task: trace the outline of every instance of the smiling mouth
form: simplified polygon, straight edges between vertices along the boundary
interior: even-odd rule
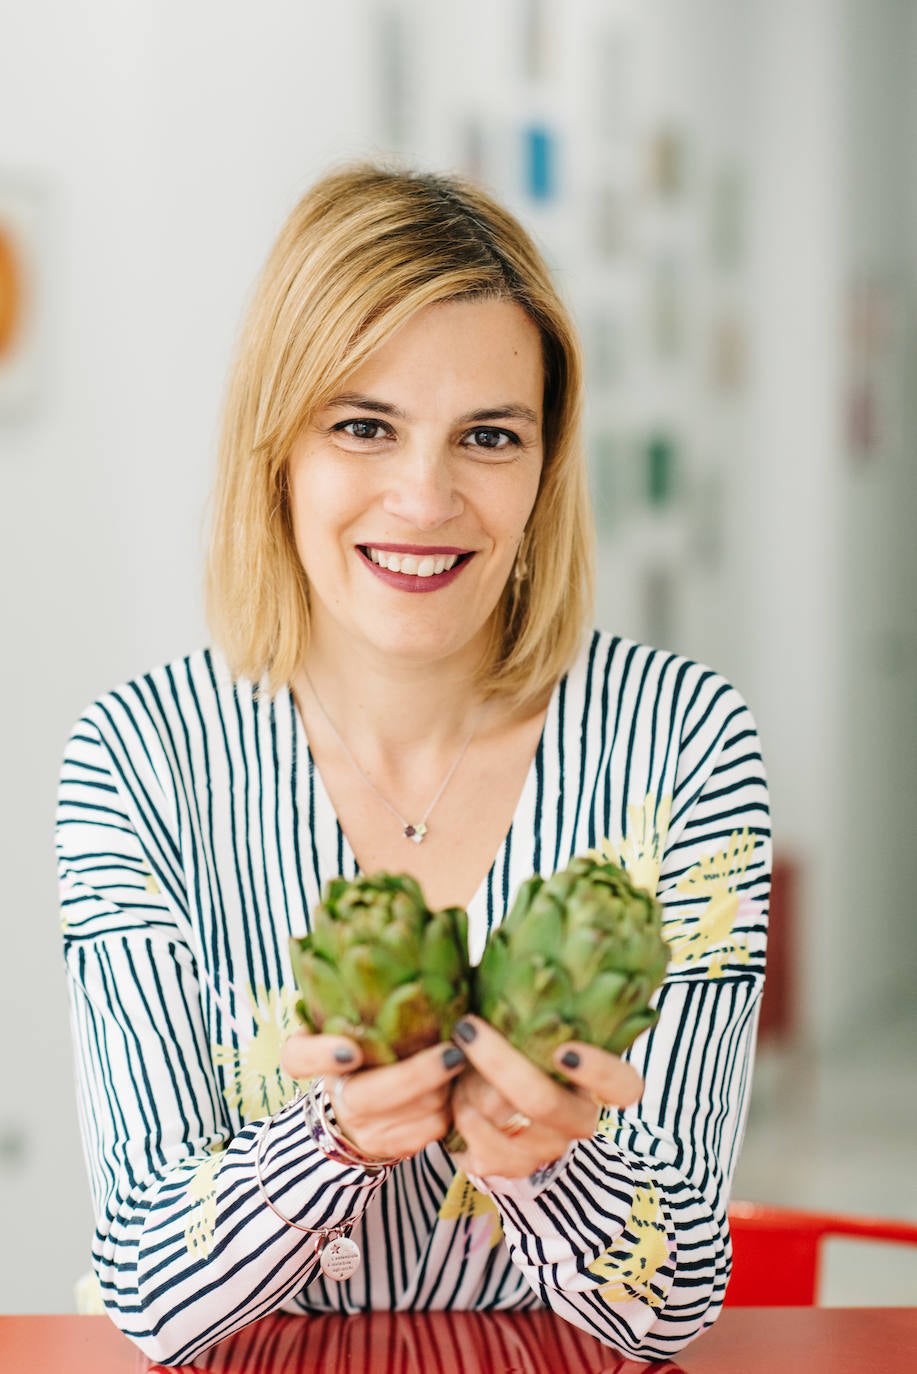
[[[473,556],[473,552],[440,551],[427,553],[391,551],[374,546],[358,546],[359,552],[374,566],[388,572],[422,579],[435,577],[449,572],[465,563]]]

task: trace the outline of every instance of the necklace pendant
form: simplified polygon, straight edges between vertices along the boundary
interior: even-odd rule
[[[404,836],[410,839],[416,844],[421,844],[427,832],[427,827],[422,821],[415,825],[409,824],[405,825],[403,831]]]

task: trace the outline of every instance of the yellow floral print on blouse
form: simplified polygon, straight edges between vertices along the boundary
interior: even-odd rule
[[[652,1281],[668,1258],[667,1234],[658,1193],[654,1183],[635,1188],[633,1205],[623,1237],[588,1266],[588,1271],[607,1281],[598,1290],[599,1295],[610,1304],[623,1302],[636,1298],[654,1308],[662,1308],[665,1295],[653,1286]]]
[[[296,1094],[297,1083],[283,1072],[280,1066],[280,1051],[283,1041],[300,1026],[295,1009],[297,993],[284,987],[277,991],[260,986],[246,989],[254,1030],[248,1033],[239,1030],[239,1044],[213,1044],[212,1051],[214,1064],[228,1066],[231,1075],[223,1091],[229,1106],[239,1110],[244,1121],[252,1120],[276,1113]]]
[[[188,1253],[202,1259],[207,1259],[212,1251],[216,1221],[216,1177],[225,1156],[221,1150],[197,1165],[188,1187],[188,1196],[196,1202],[189,1212],[185,1226],[185,1242]]]
[[[624,868],[635,886],[645,889],[652,895],[656,894],[671,815],[672,795],[659,799],[658,807],[655,793],[649,792],[641,804],[629,805],[627,809],[628,823],[627,833],[618,843],[609,837],[601,840],[597,849],[590,851],[590,856],[599,861],[609,861]]]
[[[490,1249],[499,1244],[502,1237],[502,1224],[496,1203],[476,1189],[464,1173],[457,1171],[454,1177],[438,1213],[440,1219],[457,1221],[464,1217],[489,1217],[490,1227],[488,1238]]]
[[[624,1125],[622,1116],[624,1109],[610,1104],[605,1104],[600,1112],[596,1127],[595,1135],[612,1138]]]
[[[675,965],[696,963],[709,956],[708,978],[721,978],[726,962],[748,964],[750,957],[747,938],[734,934],[734,929],[741,919],[745,924],[755,919],[756,905],[738,889],[754,853],[756,840],[747,827],[740,832],[733,832],[724,849],[700,859],[676,885],[675,891],[689,897],[706,899],[706,904],[694,915],[694,909],[668,924],[664,933],[672,951],[672,961]]]

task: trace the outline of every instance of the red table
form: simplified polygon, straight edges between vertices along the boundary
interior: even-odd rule
[[[271,1316],[222,1343],[187,1370],[206,1370],[224,1374],[495,1374],[687,1374],[909,1374],[917,1369],[917,1308],[810,1308],[758,1309],[727,1308],[713,1329],[695,1341],[673,1361],[651,1364],[629,1362],[552,1314],[371,1313],[348,1317],[291,1318]],[[0,1316],[0,1369],[5,1374],[141,1374],[160,1370],[119,1333],[106,1316]]]

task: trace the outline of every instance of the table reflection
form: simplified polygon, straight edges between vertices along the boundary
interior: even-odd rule
[[[177,1373],[204,1370],[219,1374],[343,1374],[497,1374],[555,1374],[564,1369],[581,1374],[629,1374],[650,1368],[654,1374],[683,1374],[682,1366],[671,1362],[648,1364],[625,1360],[608,1347],[548,1312],[518,1313],[370,1312],[347,1316],[269,1317],[229,1337],[192,1365],[181,1366]],[[176,1368],[153,1365],[151,1371],[176,1374]]]

